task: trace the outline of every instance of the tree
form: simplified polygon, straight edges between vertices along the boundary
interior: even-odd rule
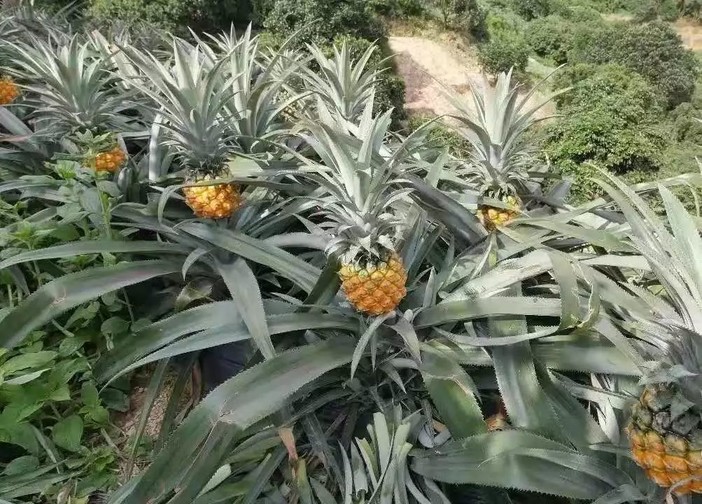
[[[593,180],[593,174],[582,164],[591,163],[617,174],[648,173],[657,171],[661,165],[661,153],[667,143],[666,133],[657,118],[662,112],[658,94],[653,86],[637,73],[620,65],[609,64],[599,67],[592,65],[579,65],[569,70],[554,81],[554,86],[573,86],[572,91],[558,97],[562,113],[560,119],[547,127],[544,149],[557,168],[576,179],[576,186],[574,192],[576,199],[588,199],[601,190]]]
[[[690,101],[695,88],[695,82],[699,72],[693,52],[685,48],[680,37],[671,26],[663,22],[654,22],[643,25],[632,25],[619,37],[614,56],[614,61],[629,67],[644,76],[657,88],[664,98],[668,108],[672,108],[681,103]]]
[[[487,14],[485,10],[480,7],[477,0],[437,0],[437,4],[440,10],[444,26],[453,29],[465,30],[479,38],[484,37],[486,33],[485,22]]]
[[[266,29],[276,33],[291,35],[299,30],[295,41],[300,44],[307,42],[323,43],[332,41],[338,34],[347,34],[375,40],[383,34],[382,27],[374,16],[371,8],[365,0],[276,0],[269,11],[264,10],[265,16],[263,24]]]
[[[512,0],[511,6],[513,10],[526,19],[529,20],[540,17],[547,16],[551,11],[551,4],[549,0]]]

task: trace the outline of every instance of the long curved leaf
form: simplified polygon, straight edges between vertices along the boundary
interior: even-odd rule
[[[633,483],[626,473],[593,457],[580,454],[561,444],[525,431],[509,430],[474,436],[457,443],[445,445],[432,452],[414,452],[415,457],[411,467],[414,471],[433,480],[455,484],[475,484],[540,492],[575,499],[595,500],[619,486]]]
[[[212,244],[234,253],[248,260],[267,266],[295,283],[306,292],[311,292],[320,273],[316,267],[277,247],[267,242],[225,229],[215,229],[202,223],[191,222],[183,224],[180,229]]]
[[[88,254],[111,253],[133,253],[188,254],[191,249],[182,245],[164,242],[148,241],[125,241],[103,240],[92,240],[83,242],[71,243],[29,251],[18,254],[0,262],[0,270],[14,265],[32,261],[70,257]]]
[[[180,271],[180,264],[172,261],[160,260],[152,260],[118,264],[114,266],[95,268],[63,276],[41,287],[27,298],[0,322],[0,347],[12,348],[21,343],[30,332],[42,326],[64,312],[81,304],[118,289],[160,276]]]
[[[216,438],[213,434],[221,435],[222,445],[231,444],[245,429],[278,410],[285,401],[299,389],[327,372],[350,362],[355,342],[349,339],[335,339],[285,352],[240,374],[221,385],[205,398],[176,430],[166,446],[154,460],[148,469],[124,492],[110,500],[111,504],[137,502],[156,502],[177,488],[181,495],[199,492],[208,482],[221,463],[224,456],[223,449],[213,454],[204,448],[218,445],[208,441]]]

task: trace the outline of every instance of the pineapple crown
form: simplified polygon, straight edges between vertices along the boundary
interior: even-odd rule
[[[329,107],[335,109],[344,119],[355,121],[363,114],[367,103],[373,100],[375,85],[380,74],[386,70],[382,68],[369,67],[369,62],[377,49],[375,45],[370,45],[357,61],[353,59],[348,43],[345,39],[340,47],[334,46],[332,57],[328,58],[322,49],[315,45],[307,45],[308,49],[320,71],[309,69],[303,75],[309,86],[325,103]]]
[[[328,253],[343,254],[345,258],[353,258],[361,252],[381,259],[387,252],[394,250],[393,243],[399,236],[404,221],[399,203],[408,200],[411,189],[393,188],[393,183],[402,179],[398,174],[401,167],[419,143],[418,137],[409,137],[392,149],[385,144],[391,120],[391,110],[376,117],[372,114],[373,100],[371,95],[358,124],[350,122],[320,99],[318,105],[321,117],[316,121],[303,121],[296,131],[315,151],[321,162],[307,160],[310,170],[309,176],[319,183],[325,194],[314,198],[322,202],[322,212],[328,219],[335,237],[329,246]]]
[[[527,170],[535,164],[536,160],[523,137],[525,132],[547,117],[536,117],[537,112],[554,98],[568,90],[566,89],[554,92],[535,104],[529,103],[538,89],[550,76],[541,81],[523,96],[519,95],[519,86],[511,84],[512,72],[499,74],[496,85],[490,85],[486,77],[482,88],[470,83],[472,102],[454,92],[447,92],[447,96],[457,111],[451,116],[460,123],[456,130],[473,148],[472,159],[466,164],[459,167],[459,173],[475,184],[484,195],[492,192],[491,196],[501,196],[515,194],[529,178]]]
[[[115,86],[116,78],[107,68],[107,60],[94,50],[91,42],[82,42],[78,36],[74,36],[67,42],[54,42],[31,35],[30,42],[19,41],[9,44],[16,66],[7,70],[20,81],[35,83],[25,86],[31,91],[29,105],[35,109],[33,116],[37,122],[37,132],[53,136],[88,130],[95,132],[115,130],[122,131],[129,130],[132,120],[121,113],[132,105],[128,95],[118,94]]]
[[[230,126],[228,117],[222,114],[233,94],[230,79],[225,74],[225,58],[213,62],[199,45],[194,46],[174,37],[172,47],[172,56],[166,64],[152,54],[143,52],[132,46],[123,47],[123,52],[134,66],[140,71],[140,75],[130,77],[130,83],[152,101],[149,106],[157,113],[157,122],[169,132],[164,144],[174,149],[180,159],[183,166],[196,172],[203,171],[215,172],[221,169],[234,148],[234,133]]]

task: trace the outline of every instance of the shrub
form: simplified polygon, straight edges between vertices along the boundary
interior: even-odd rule
[[[331,41],[339,34],[348,34],[364,38],[375,39],[381,37],[383,32],[382,27],[375,17],[369,4],[363,0],[275,0],[273,6],[266,12],[263,24],[265,28],[273,32],[288,35],[300,30],[296,40],[300,44],[308,42],[322,43]]]
[[[576,5],[567,8],[563,13],[557,13],[561,15],[565,18],[573,22],[580,23],[602,23],[602,18],[599,12],[593,8],[585,6],[580,6]]]
[[[550,12],[550,0],[512,0],[511,7],[517,14],[528,20],[540,17],[547,16]]]
[[[487,15],[486,20],[486,26],[489,37],[505,37],[522,35],[526,26],[526,22],[510,10],[490,10]]]
[[[594,29],[586,25],[580,25],[575,31],[573,38],[573,46],[568,54],[568,61],[600,64],[612,62],[626,66],[641,74],[659,91],[668,108],[673,108],[679,104],[691,100],[695,87],[695,81],[699,73],[698,65],[693,53],[685,48],[679,36],[672,27],[663,22],[654,22],[648,24],[636,25],[600,26]]]
[[[478,54],[480,63],[485,71],[491,74],[497,74],[501,72],[506,72],[513,68],[515,71],[524,72],[528,64],[530,49],[528,44],[524,38],[520,36],[513,36],[511,37],[493,37],[487,42],[480,45]]]
[[[383,111],[393,108],[393,113],[392,117],[394,126],[398,126],[399,122],[406,118],[406,112],[404,108],[405,100],[405,84],[403,79],[397,75],[389,72],[384,72],[380,77],[377,83],[374,108],[376,112]]]
[[[617,103],[620,112],[628,113],[634,116],[643,113],[658,116],[663,114],[658,93],[641,75],[621,65],[609,64],[600,66],[588,64],[580,64],[565,68],[554,76],[553,82],[554,88],[559,89],[571,87],[572,89],[556,98],[556,103],[561,107],[586,107],[594,102],[601,103],[603,100],[611,104]],[[621,110],[621,106],[625,106],[625,111]]]
[[[130,24],[146,22],[171,31],[182,32],[190,27],[196,30],[212,30],[228,27],[232,22],[239,23],[248,22],[252,13],[246,2],[230,2],[226,0],[91,0],[88,15],[100,24],[109,25],[118,20]]]
[[[670,112],[670,118],[672,123],[675,140],[679,142],[687,142],[702,146],[702,110],[698,109],[691,103],[683,103]]]
[[[420,16],[425,13],[425,5],[419,0],[372,0],[369,2],[375,13],[385,16],[395,18],[402,18],[410,16]]]
[[[485,21],[486,21],[487,12],[481,8],[477,0],[436,0],[436,3],[441,13],[442,21],[445,26],[453,29],[466,31],[474,36],[478,38],[483,38],[487,33]]]
[[[659,91],[665,99],[668,107],[673,108],[679,104],[690,100],[695,88],[695,81],[698,75],[698,66],[693,53],[685,48],[679,36],[672,27],[662,22],[655,22],[644,25],[632,25],[618,37],[613,60],[631,68],[647,78]]]
[[[526,39],[532,49],[537,55],[551,59],[557,64],[562,64],[566,62],[568,51],[572,44],[573,36],[573,25],[559,16],[552,15],[531,21],[528,25],[525,34]]]
[[[688,17],[699,20],[702,19],[702,0],[686,0],[683,4],[680,12],[681,16]]]
[[[648,0],[643,2],[635,12],[635,20],[639,22],[646,22],[658,19],[662,19],[666,21],[675,21],[681,13],[675,0]]]
[[[560,76],[554,82],[554,86],[563,86],[570,78],[574,87],[571,92],[561,98],[562,117],[546,128],[545,151],[558,169],[567,174],[574,175],[578,182],[574,192],[578,198],[588,199],[598,187],[581,172],[583,163],[592,163],[618,174],[629,174],[636,171],[649,177],[660,168],[662,161],[661,153],[668,143],[664,127],[659,124],[658,117],[661,113],[657,92],[644,78],[631,70],[619,65],[607,65],[600,67],[581,65]]]
[[[578,63],[586,63],[603,64],[612,61],[614,56],[614,47],[621,35],[622,25],[611,25],[603,22],[597,24],[583,23],[575,25],[572,36],[572,45],[568,53],[567,61]]]

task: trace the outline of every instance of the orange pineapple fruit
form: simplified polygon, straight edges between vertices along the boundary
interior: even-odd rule
[[[660,385],[648,385],[634,407],[633,412],[627,431],[634,461],[643,468],[649,478],[661,487],[670,487],[687,480],[674,490],[675,495],[683,495],[694,493],[702,493],[702,434],[700,412],[694,407],[671,420],[671,406],[674,399],[674,392],[671,388]]]
[[[377,261],[372,259],[365,260],[361,259],[343,263],[339,271],[339,276],[342,281],[342,288],[349,302],[360,312],[375,316],[388,313],[395,310],[406,294],[407,273],[400,257],[394,252],[388,254],[384,260]]]
[[[499,227],[504,226],[519,215],[519,210],[521,206],[521,202],[517,196],[511,195],[502,199],[503,203],[509,208],[499,208],[486,205],[480,205],[478,211],[480,220],[488,231],[492,231]]]
[[[8,77],[2,77],[0,80],[0,106],[4,106],[11,103],[18,97],[20,93],[19,88],[15,82]]]
[[[232,215],[242,204],[242,198],[237,186],[227,183],[219,183],[219,184],[185,187],[183,190],[187,205],[192,209],[196,216],[201,218],[218,219],[226,218]],[[208,175],[195,181],[202,182],[216,179]]]
[[[113,173],[123,166],[126,160],[126,153],[118,146],[116,146],[107,151],[100,152],[90,157],[89,160],[88,165],[99,172],[106,172]]]

